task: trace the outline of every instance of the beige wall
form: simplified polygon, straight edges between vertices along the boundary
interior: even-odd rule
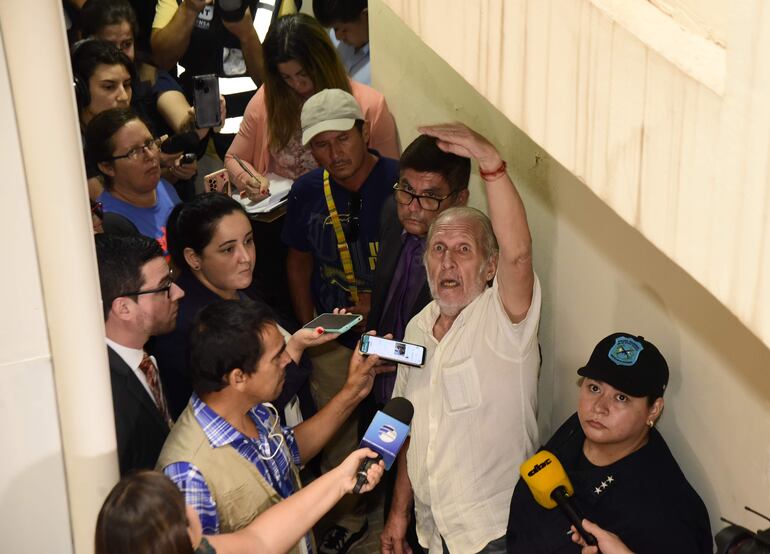
[[[87,553],[93,551],[94,530],[99,507],[118,478],[115,434],[101,310],[98,283],[82,155],[61,4],[60,0],[40,0],[32,10],[26,0],[1,0],[0,9],[0,166],[3,170],[0,228],[3,247],[3,270],[0,276],[0,418],[3,426],[0,468],[0,533],[3,552]]]
[[[397,121],[404,146],[416,135],[415,125],[450,120],[461,120],[487,135],[502,150],[526,203],[535,242],[535,266],[542,283],[544,301],[540,332],[543,355],[540,386],[541,438],[545,439],[576,408],[576,369],[586,361],[596,341],[617,329],[642,334],[662,348],[673,371],[660,428],[678,460],[710,510],[714,532],[720,528],[720,514],[757,529],[764,521],[742,511],[745,504],[770,513],[770,350],[715,298],[621,217],[494,107],[429,48],[380,0],[370,1],[374,86],[384,93]],[[484,207],[477,179],[472,188],[471,204]],[[458,43],[471,44],[469,37],[457,37]]]
[[[443,0],[383,0],[403,22],[516,125],[619,214],[728,307],[742,321],[770,347],[770,167],[767,163],[770,139],[770,59],[766,55],[770,33],[770,15],[766,0],[738,0],[720,15],[723,3],[701,3],[705,13],[719,21],[726,38],[724,46],[687,26],[646,0]],[[687,1],[670,3],[683,9]]]

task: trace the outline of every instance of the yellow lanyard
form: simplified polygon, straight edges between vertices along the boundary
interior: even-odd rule
[[[324,169],[323,176],[324,194],[337,241],[337,246],[351,297],[354,304],[357,304],[359,299],[355,275],[349,248],[340,220],[332,194],[330,184],[328,171]]]

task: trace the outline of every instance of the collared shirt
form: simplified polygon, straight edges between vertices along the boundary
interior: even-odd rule
[[[106,344],[112,348],[119,357],[129,366],[152,400],[157,405],[157,403],[147,381],[145,374],[139,367],[144,357],[145,353],[142,349],[137,349],[124,346],[117,343],[110,339],[105,337]],[[150,357],[157,368],[157,362],[154,356]],[[162,385],[159,379],[159,387],[161,387],[161,394],[163,394]]]
[[[344,42],[337,40],[334,31],[330,28],[329,35],[336,48],[348,75],[352,79],[367,85],[371,86],[370,47],[368,43],[357,49]]]
[[[404,341],[426,346],[426,364],[421,368],[400,366],[393,396],[405,396],[415,407],[407,458],[408,471],[414,492],[418,539],[424,547],[440,552],[442,536],[451,552],[478,552],[488,543],[505,535],[511,495],[518,479],[520,463],[533,453],[537,442],[536,408],[538,371],[540,361],[537,336],[541,302],[539,281],[535,275],[531,305],[525,319],[516,325],[510,321],[500,298],[497,280],[462,310],[440,342],[433,337],[433,327],[439,315],[438,305],[433,301],[409,322]]]
[[[269,437],[273,432],[269,425],[270,412],[265,404],[259,404],[250,410],[249,414],[259,431],[259,438],[253,439],[242,434],[201,400],[197,395],[193,393],[191,400],[195,417],[213,448],[230,447],[235,448],[240,455],[256,467],[260,473],[282,498],[286,498],[295,492],[291,474],[291,462],[298,466],[301,462],[300,455],[292,429],[281,426],[288,449]],[[162,470],[177,486],[183,492],[186,504],[195,508],[200,517],[204,534],[215,534],[219,532],[219,522],[216,510],[216,503],[212,496],[204,477],[197,467],[188,462],[174,462]]]

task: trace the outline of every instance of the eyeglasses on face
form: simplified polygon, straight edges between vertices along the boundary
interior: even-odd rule
[[[168,277],[168,284],[163,286],[152,289],[135,291],[127,292],[119,294],[116,298],[119,297],[138,296],[143,295],[160,293],[165,292],[167,298],[170,298],[170,290],[173,285],[175,280],[175,276],[174,271],[170,269]]]
[[[396,182],[393,187],[396,202],[403,205],[409,205],[416,199],[421,208],[427,211],[438,211],[442,202],[455,194],[459,191],[453,191],[443,197],[439,197],[426,195],[418,195],[403,188],[400,182]]]
[[[114,161],[120,159],[128,159],[134,161],[140,159],[145,152],[152,154],[158,151],[162,139],[158,138],[150,138],[146,142],[140,146],[131,149],[125,154],[111,157],[108,161]]]

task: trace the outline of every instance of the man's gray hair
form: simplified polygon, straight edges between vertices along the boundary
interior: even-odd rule
[[[429,244],[436,229],[440,226],[458,220],[469,220],[478,222],[481,231],[481,237],[476,237],[477,241],[483,252],[486,260],[488,260],[494,255],[498,254],[499,248],[489,217],[478,209],[465,206],[457,206],[442,211],[435,219],[430,226],[425,244]]]

